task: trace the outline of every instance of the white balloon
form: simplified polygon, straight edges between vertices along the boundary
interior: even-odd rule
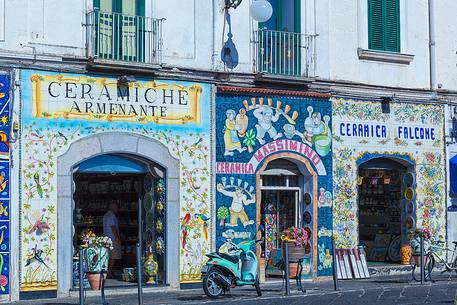
[[[273,9],[271,5],[268,1],[264,0],[255,0],[250,7],[250,14],[253,19],[259,22],[264,22],[270,19],[272,15],[273,11]]]

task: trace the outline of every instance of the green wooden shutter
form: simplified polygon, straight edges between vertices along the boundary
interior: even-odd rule
[[[400,25],[399,4],[399,0],[368,0],[368,25],[369,45],[369,49],[396,52],[400,52]]]
[[[386,51],[396,52],[400,52],[400,25],[399,4],[399,0],[384,0],[385,6],[384,8],[385,12],[385,25],[384,30],[385,28],[384,42]]]

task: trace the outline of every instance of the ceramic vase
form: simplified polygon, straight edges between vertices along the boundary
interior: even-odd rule
[[[154,255],[151,253],[149,253],[145,262],[144,263],[144,271],[148,277],[148,279],[147,283],[149,284],[153,284],[155,283],[155,279],[154,279],[157,274],[158,270],[158,265],[154,258]]]
[[[108,268],[109,256],[109,249],[108,249],[104,247],[90,247],[84,250],[84,258],[86,265],[86,267],[88,272],[100,272],[103,270],[107,270]]]
[[[401,259],[401,263],[402,265],[406,265],[410,264],[412,252],[412,249],[410,245],[408,244],[403,244],[401,247],[400,251]]]

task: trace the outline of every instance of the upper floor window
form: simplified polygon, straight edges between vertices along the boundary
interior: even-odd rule
[[[140,16],[144,16],[145,5],[144,0],[94,0],[93,3],[94,10],[98,10],[107,13],[117,13],[130,16],[134,16],[138,15]]]
[[[369,49],[392,52],[400,52],[400,0],[368,0],[368,37]]]

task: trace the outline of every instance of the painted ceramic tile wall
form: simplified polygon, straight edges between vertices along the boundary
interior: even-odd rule
[[[180,273],[181,281],[195,280],[199,277],[200,269],[204,262],[204,255],[210,248],[209,226],[206,220],[210,218],[210,139],[209,135],[211,86],[207,84],[153,80],[139,80],[130,86],[130,100],[126,99],[125,92],[116,92],[116,78],[34,71],[22,71],[21,76],[23,119],[21,174],[21,279],[21,291],[57,289],[57,207],[57,158],[66,152],[70,145],[77,140],[99,133],[118,131],[126,131],[155,139],[167,146],[170,152],[180,163],[181,246],[180,253]],[[174,104],[170,103],[170,90],[174,90]],[[148,103],[160,97],[160,103]],[[125,106],[111,106],[113,102]],[[164,96],[158,96],[163,88]]]
[[[11,139],[10,136],[10,99],[10,78],[6,75],[0,75],[0,294],[9,294],[9,269],[10,247],[9,241],[10,221],[10,165],[10,155],[9,144]]]
[[[415,201],[416,209],[416,227],[429,227],[434,235],[445,238],[446,234],[445,224],[446,218],[444,144],[443,138],[444,110],[443,106],[405,103],[390,103],[390,113],[383,113],[379,102],[340,99],[334,98],[332,102],[333,120],[333,175],[334,195],[333,218],[337,247],[353,247],[358,245],[358,214],[357,198],[358,194],[357,183],[358,179],[357,164],[365,159],[373,157],[380,157],[388,155],[415,163],[416,181],[416,194]]]
[[[329,100],[284,96],[250,96],[226,94],[218,94],[216,101],[216,182],[217,186],[216,199],[217,218],[216,229],[216,244],[218,249],[227,250],[227,238],[237,243],[243,240],[255,239],[260,222],[260,179],[258,173],[262,171],[268,162],[278,157],[296,159],[304,165],[308,164],[308,171],[315,173],[316,180],[313,203],[316,207],[311,227],[312,235],[309,239],[313,241],[311,247],[313,255],[307,261],[310,265],[303,268],[311,274],[326,275],[331,273],[331,239],[332,213],[331,208],[332,196],[331,107]]]

